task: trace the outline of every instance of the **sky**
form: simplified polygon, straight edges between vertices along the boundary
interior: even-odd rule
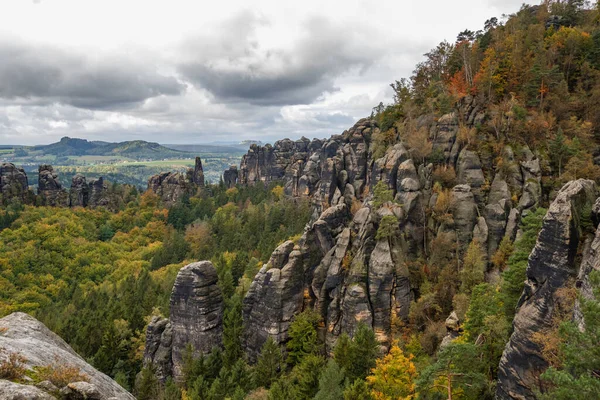
[[[166,143],[202,143],[256,140],[271,142],[286,137],[322,138],[341,133],[370,112],[380,102],[392,102],[391,82],[409,76],[424,54],[443,40],[453,42],[460,31],[482,29],[485,20],[518,11],[522,2],[509,0],[452,1],[356,0],[223,0],[215,1],[191,0],[0,0],[0,144],[49,144],[65,136],[107,141],[144,140]]]

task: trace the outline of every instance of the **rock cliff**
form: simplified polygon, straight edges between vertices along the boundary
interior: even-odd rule
[[[535,390],[541,390],[539,376],[548,366],[548,361],[544,359],[539,344],[534,341],[533,334],[548,328],[553,324],[554,308],[557,301],[557,291],[562,288],[575,287],[575,280],[579,275],[579,281],[584,283],[591,269],[585,266],[598,265],[598,256],[593,245],[588,251],[587,263],[579,266],[575,262],[577,253],[584,240],[581,221],[584,210],[591,209],[597,196],[597,189],[593,181],[580,180],[570,182],[561,189],[545,216],[542,229],[538,237],[536,245],[529,257],[525,286],[513,324],[514,331],[505,349],[500,363],[498,376],[499,380],[497,395],[497,399],[535,399]]]
[[[424,118],[419,123],[428,130],[433,149],[444,160],[437,166],[416,161],[402,139],[379,156],[375,150],[380,129],[374,120],[363,119],[350,129],[327,140],[281,140],[270,146],[252,146],[240,163],[239,184],[251,185],[281,182],[287,196],[308,197],[312,201],[314,212],[311,222],[297,244],[287,242],[280,246],[255,278],[244,301],[245,343],[248,354],[253,360],[269,335],[281,344],[287,340],[287,330],[293,314],[308,307],[318,310],[324,321],[324,334],[330,347],[342,332],[352,334],[359,322],[365,322],[374,329],[382,345],[389,347],[393,320],[407,321],[411,301],[418,296],[410,282],[409,265],[420,257],[428,259],[429,247],[446,243],[448,259],[456,258],[456,252],[462,253],[474,238],[485,251],[484,258],[490,260],[505,235],[514,238],[521,216],[539,205],[541,194],[541,172],[538,158],[528,148],[520,148],[518,152],[507,146],[503,151],[506,167],[496,170],[491,163],[483,163],[480,155],[456,141],[460,115],[465,115],[471,123],[484,117],[472,102],[461,111],[443,116],[437,120]],[[374,188],[381,180],[395,201],[374,208]],[[448,190],[433,185],[443,171],[457,172],[447,180]],[[487,272],[490,277],[499,274],[490,263]],[[390,231],[389,235],[377,234],[382,230]]]
[[[63,388],[55,388],[51,382],[42,382],[34,386],[33,382],[29,384],[21,384],[0,379],[0,399],[37,399],[41,400],[60,399],[73,399],[86,398],[92,400],[134,400],[133,396],[111,379],[91,366],[71,349],[65,342],[33,317],[23,313],[14,313],[0,320],[0,361],[4,361],[12,354],[19,355],[25,368],[29,370],[40,367],[52,366],[56,368],[63,366],[74,367],[87,381],[72,382]]]
[[[191,345],[196,356],[202,353],[207,354],[215,347],[220,347],[222,343],[223,298],[220,289],[217,284],[217,274],[213,265],[208,260],[187,265],[179,271],[171,294],[169,319],[155,317],[148,326],[146,337],[146,345],[144,357],[144,365],[154,365],[156,369],[158,378],[162,381],[171,375],[177,380],[181,380],[183,375],[182,369],[184,356],[187,346]]]
[[[42,199],[42,204],[50,206],[67,207],[69,206],[70,200],[69,193],[63,188],[58,179],[58,176],[51,165],[40,165],[38,169],[38,193]]]
[[[22,168],[17,168],[13,163],[2,163],[0,166],[0,193],[2,202],[6,203],[14,199],[24,202],[28,199],[28,181],[26,173]]]
[[[148,182],[148,189],[160,197],[164,205],[168,207],[172,206],[185,196],[192,196],[201,188],[205,186],[203,169],[200,157],[196,157],[194,169],[188,169],[186,173],[178,172],[165,172],[151,177]]]

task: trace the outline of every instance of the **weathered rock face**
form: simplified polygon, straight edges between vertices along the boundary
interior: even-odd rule
[[[38,193],[42,198],[43,204],[51,206],[65,207],[69,207],[69,194],[62,186],[59,181],[57,175],[54,171],[52,165],[40,165],[38,169]]]
[[[89,194],[90,190],[85,177],[81,175],[77,174],[72,178],[72,182],[69,194],[70,202],[70,207],[87,207],[89,200]]]
[[[99,207],[107,207],[111,205],[111,200],[107,185],[102,177],[91,180],[89,183],[89,193],[88,206],[92,208]]]
[[[186,195],[192,196],[201,188],[205,186],[203,169],[200,157],[195,157],[195,169],[188,169],[186,173],[176,172],[165,172],[151,177],[148,182],[148,189],[159,196],[165,206],[169,207],[175,204]]]
[[[195,184],[200,187],[204,187],[205,185],[203,169],[202,164],[200,157],[196,157],[195,160],[195,169],[194,167],[192,182]]]
[[[367,172],[368,166],[368,149],[372,133],[380,131],[373,120],[362,119],[354,127],[340,135],[335,135],[327,140],[315,139],[311,141],[305,138],[295,141],[286,139],[275,142],[274,146],[269,145],[263,146],[252,145],[247,154],[243,156],[239,171],[239,183],[246,185],[253,185],[259,182],[267,183],[275,181],[283,181],[287,195],[313,197],[315,204],[321,204],[317,214],[323,211],[322,204],[333,205],[332,201],[337,188],[343,193],[346,184],[352,182],[355,192],[362,193],[369,179]]]
[[[247,327],[245,337],[245,346],[251,359],[255,360],[262,346],[269,336],[274,338],[277,343],[283,343],[287,338],[287,331],[293,317],[302,310],[303,302],[304,278],[304,272],[301,253],[290,240],[278,247],[273,253],[268,263],[262,267],[253,282],[244,300],[243,311],[244,322]]]
[[[176,279],[171,296],[171,315],[170,320],[173,332],[172,353],[174,378],[179,379],[182,375],[183,354],[186,346],[190,343],[197,353],[208,353],[215,347],[221,346],[222,340],[222,325],[223,299],[220,288],[217,284],[218,279],[216,270],[209,260],[188,265],[180,270]]]
[[[21,168],[17,168],[13,163],[4,163],[0,165],[0,192],[3,202],[8,202],[13,199],[16,199],[20,201],[25,201],[28,193],[28,182],[26,172]]]
[[[24,313],[14,313],[10,315],[0,319],[0,328],[3,332],[0,336],[0,360],[6,359],[10,352],[19,354],[26,359],[25,364],[28,369],[41,366],[56,365],[58,359],[61,364],[78,368],[80,372],[88,378],[89,382],[74,382],[70,383],[72,395],[65,398],[79,398],[74,396],[84,390],[88,393],[95,393],[94,397],[87,397],[103,400],[114,398],[121,400],[135,399],[135,398],[114,381],[88,364],[85,360],[78,355],[59,337],[34,318]],[[54,395],[44,392],[42,385],[38,388],[34,386],[17,384],[0,379],[0,399],[55,399]]]
[[[569,280],[577,276],[577,267],[574,262],[577,251],[582,240],[580,222],[582,210],[594,203],[597,194],[594,182],[586,180],[571,181],[563,187],[550,207],[547,213],[535,247],[530,256],[527,269],[527,279],[513,324],[514,331],[504,351],[500,364],[498,376],[499,382],[497,392],[497,399],[535,399],[534,391],[539,389],[539,376],[548,367],[548,362],[543,358],[539,346],[532,338],[533,334],[549,327],[552,323],[554,303],[557,290],[567,286]]]
[[[151,177],[148,182],[148,190],[150,190],[159,196],[165,205],[170,206],[178,202],[185,194],[191,195],[195,193],[194,186],[188,178],[187,174],[176,172],[166,172]]]
[[[239,172],[239,183],[243,185],[281,181],[288,196],[310,197],[314,211],[310,224],[297,244],[285,243],[273,253],[273,258],[257,275],[244,302],[245,342],[250,359],[254,359],[269,335],[282,345],[287,339],[287,330],[294,314],[308,307],[319,312],[324,322],[323,334],[329,349],[342,332],[352,334],[361,321],[372,327],[383,346],[389,345],[393,319],[408,321],[410,304],[417,294],[411,287],[408,266],[420,257],[427,257],[434,239],[450,240],[462,254],[473,239],[486,250],[484,257],[489,263],[505,234],[514,240],[521,215],[538,206],[541,196],[541,174],[538,160],[526,147],[515,153],[508,147],[503,150],[504,168],[496,170],[492,162],[471,149],[465,148],[456,140],[460,118],[467,124],[481,123],[485,117],[476,100],[470,99],[456,112],[437,119],[427,117],[419,118],[416,128],[429,130],[435,157],[441,163],[456,170],[456,186],[449,188],[449,199],[443,219],[431,213],[440,194],[434,187],[434,164],[416,164],[402,142],[390,147],[381,158],[373,159],[371,135],[380,133],[374,120],[362,119],[353,128],[327,140],[277,141],[274,146],[253,146],[242,160]],[[396,200],[373,212],[371,200],[374,187],[380,181],[385,182]],[[388,215],[397,220],[390,237],[375,239],[381,222]],[[331,219],[326,217],[345,213],[344,217]],[[490,269],[488,277],[499,273]],[[353,207],[353,216],[347,211]]]
[[[178,273],[172,293],[170,305],[171,311],[169,320],[158,318],[153,319],[147,330],[147,339],[144,360],[145,365],[153,364],[157,370],[157,376],[162,380],[171,375],[177,380],[182,380],[183,356],[188,345],[192,346],[196,355],[209,353],[214,347],[220,347],[222,343],[223,298],[220,289],[217,284],[217,274],[213,265],[208,261],[202,261],[185,266]]]
[[[238,171],[237,166],[233,165],[235,166],[230,166],[230,168],[229,169],[224,171],[223,176],[223,180],[226,186],[226,187],[230,188],[234,187],[237,183],[238,179]]]

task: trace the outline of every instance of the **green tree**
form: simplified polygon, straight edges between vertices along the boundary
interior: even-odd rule
[[[547,400],[551,399],[564,400],[568,399],[579,400],[585,400],[597,397],[600,392],[600,348],[598,344],[600,340],[600,273],[594,270],[590,276],[590,282],[593,289],[593,298],[586,298],[581,295],[579,299],[585,327],[582,331],[575,322],[569,321],[562,323],[559,330],[562,367],[551,367],[542,375],[542,379],[551,385],[548,392],[540,395],[541,399]]]
[[[343,386],[345,378],[344,372],[334,360],[330,359],[323,370],[319,379],[319,389],[315,397],[315,400],[343,400]]]
[[[319,385],[319,377],[323,368],[325,361],[323,357],[315,354],[307,354],[301,359],[300,363],[295,366],[291,373],[292,376],[295,382],[295,385],[301,398],[306,399],[313,399],[318,391]]]
[[[549,153],[552,160],[555,165],[558,169],[559,178],[562,174],[562,170],[564,164],[565,165],[570,157],[573,155],[573,150],[564,135],[562,129],[559,128],[557,133],[554,138],[549,144]]]
[[[254,378],[256,386],[261,387],[269,388],[272,383],[276,381],[282,372],[283,366],[283,360],[280,348],[271,336],[270,336],[262,347],[261,353],[258,358],[254,371]]]
[[[388,239],[394,236],[398,233],[399,222],[397,217],[393,215],[386,215],[381,219],[376,235],[376,240]]]
[[[241,339],[243,332],[242,307],[242,297],[236,294],[227,303],[227,307],[223,319],[223,344],[224,348],[223,357],[223,362],[226,367],[230,367],[235,364],[238,359],[243,359],[244,355],[242,347]]]
[[[440,350],[437,356],[436,362],[424,369],[417,381],[417,386],[419,394],[425,398],[435,398],[435,396],[442,393],[450,399],[457,392],[461,392],[464,399],[481,399],[487,388],[487,381],[485,375],[481,372],[485,369],[480,358],[480,354],[476,346],[470,343],[459,343],[453,342]]]
[[[377,358],[380,354],[379,343],[372,329],[364,323],[360,323],[352,340],[349,357],[350,362],[344,368],[349,379],[353,381],[357,379],[364,379],[375,366]]]
[[[296,316],[291,324],[288,332],[289,336],[289,340],[286,346],[288,351],[287,362],[291,367],[301,362],[304,357],[311,354],[316,354],[320,352],[321,346],[318,339],[317,330],[318,323],[320,319],[319,315],[315,312],[311,310],[306,310]]]
[[[164,392],[164,400],[181,400],[182,396],[182,392],[181,390],[173,380],[170,376],[166,381],[165,383]]]
[[[507,264],[507,268],[502,274],[502,278],[500,291],[502,303],[504,304],[504,313],[507,319],[508,323],[512,323],[515,313],[518,301],[522,293],[526,276],[526,271],[529,255],[534,247],[546,213],[546,209],[538,208],[523,218],[520,226],[522,234],[518,240],[514,243],[514,251],[510,257]]]
[[[344,390],[343,397],[344,400],[373,400],[373,397],[369,388],[365,381],[361,379],[357,379]]]
[[[477,240],[473,240],[468,247],[464,256],[462,268],[460,271],[461,287],[462,292],[469,294],[474,286],[484,281],[484,276],[486,264],[481,246]]]
[[[268,399],[271,400],[298,400],[303,399],[299,393],[296,387],[290,379],[286,377],[283,377],[273,383],[269,392]]]
[[[136,398],[139,400],[153,400],[157,399],[160,390],[158,381],[155,375],[155,370],[152,368],[142,368],[141,374],[136,390],[137,393]]]
[[[393,190],[389,189],[387,184],[382,181],[378,181],[373,190],[373,205],[376,209],[380,207],[385,203],[393,201]]]

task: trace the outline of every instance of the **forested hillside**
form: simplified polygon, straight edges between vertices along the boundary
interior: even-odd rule
[[[0,315],[6,315],[15,311],[25,311],[38,318],[102,371],[114,377],[125,387],[131,389],[141,365],[146,326],[151,316],[157,313],[168,315],[170,294],[177,271],[188,261],[211,258],[218,269],[224,291],[233,291],[235,286],[246,285],[276,245],[300,232],[308,219],[309,209],[306,202],[282,199],[277,187],[228,189],[214,185],[202,197],[186,200],[168,210],[161,207],[157,198],[149,192],[131,200],[123,210],[116,213],[98,209],[10,206],[3,213],[4,228],[0,233],[1,296]]]
[[[600,200],[600,9],[583,1],[567,0],[528,6],[505,18],[489,18],[479,32],[461,31],[454,43],[443,42],[426,54],[412,76],[394,81],[395,103],[376,106],[372,114],[341,134],[324,140],[282,140],[271,146],[252,145],[238,168],[229,170],[226,182],[201,188],[195,196],[183,195],[168,208],[151,192],[132,194],[117,212],[95,209],[38,207],[9,204],[2,211],[0,239],[0,314],[23,310],[37,317],[91,362],[141,399],[357,400],[378,399],[593,399],[600,393],[598,341],[600,314]]]

